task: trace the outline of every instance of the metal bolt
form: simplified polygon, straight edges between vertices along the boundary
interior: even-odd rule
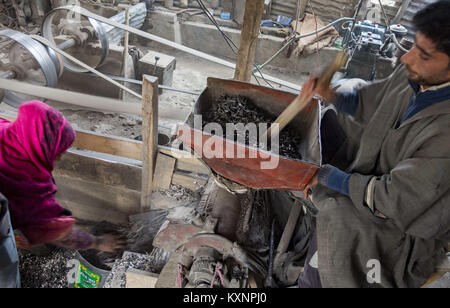
[[[155,76],[156,71],[157,67],[157,64],[160,59],[160,58],[159,56],[155,56],[155,63],[153,72],[153,76]]]

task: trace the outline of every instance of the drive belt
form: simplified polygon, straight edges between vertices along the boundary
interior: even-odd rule
[[[234,70],[237,67],[234,63],[218,58],[197,50],[185,46],[160,37],[138,29],[131,27],[122,24],[96,14],[94,14],[83,8],[75,5],[69,5],[67,6],[59,7],[48,13],[47,16],[59,10],[67,10],[81,15],[118,28],[150,40],[152,40],[162,44],[185,52],[199,57],[228,67]],[[300,90],[302,87],[271,76],[265,75],[264,78],[268,80],[295,90]],[[46,23],[46,19],[44,19],[44,24]]]
[[[56,52],[60,54],[67,59],[82,67],[87,70],[96,75],[104,79],[118,87],[131,94],[139,98],[140,99],[142,99],[142,96],[112,79],[104,74],[98,71],[84,63],[73,57],[67,53],[57,48],[56,46],[46,39],[40,36],[34,35],[30,36],[36,40],[48,47],[53,49]]]

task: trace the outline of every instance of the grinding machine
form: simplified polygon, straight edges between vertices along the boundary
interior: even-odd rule
[[[154,246],[179,254],[176,287],[227,287],[236,288],[289,286],[295,283],[301,271],[311,235],[311,222],[317,211],[311,203],[303,198],[302,191],[322,164],[320,126],[323,112],[317,100],[313,100],[295,119],[292,126],[300,138],[301,159],[295,159],[204,131],[198,117],[207,115],[223,95],[246,97],[261,109],[276,117],[295,99],[295,93],[229,80],[208,78],[208,83],[185,122],[178,127],[178,137],[184,149],[190,151],[210,168],[212,176],[209,181],[199,206],[190,216],[182,219],[168,219],[161,227],[153,242]],[[277,161],[273,168],[262,168],[262,162]],[[244,154],[241,158],[235,155],[239,152]]]
[[[66,69],[69,73],[75,74],[86,73],[91,69],[100,69],[107,61],[111,53],[111,49],[120,42],[124,35],[124,30],[99,22],[93,18],[82,15],[90,12],[78,6],[78,12],[71,11],[72,6],[54,8],[45,17],[42,23],[41,30],[42,36],[30,35],[10,29],[0,31],[0,39],[3,47],[0,70],[0,78],[13,79],[33,84],[57,88],[59,80],[64,79]],[[140,3],[129,8],[129,27],[140,28],[143,24],[147,13],[145,3]],[[29,97],[6,91],[3,100],[7,104],[17,107]],[[110,22],[125,23],[125,13],[123,12],[109,18]],[[85,66],[81,66],[61,54],[58,50],[63,51],[85,64]],[[77,75],[70,75],[69,80],[65,82],[70,84],[87,77],[81,78]]]

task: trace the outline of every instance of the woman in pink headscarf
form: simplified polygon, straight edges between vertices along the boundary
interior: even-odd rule
[[[13,228],[19,230],[30,245],[49,243],[59,246],[79,250],[94,249],[111,252],[123,247],[124,242],[111,235],[94,236],[79,229],[75,226],[75,220],[70,213],[57,203],[55,196],[57,189],[52,176],[55,161],[71,146],[75,138],[75,133],[70,124],[60,112],[39,101],[32,101],[20,105],[17,118],[13,123],[4,119],[0,119],[0,191],[8,200]]]

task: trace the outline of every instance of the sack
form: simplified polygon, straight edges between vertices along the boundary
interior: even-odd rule
[[[110,271],[103,270],[96,267],[91,264],[85,259],[81,255],[78,251],[77,251],[74,259],[70,265],[73,266],[69,271],[68,277],[69,283],[69,288],[102,288],[106,281],[110,273]]]

